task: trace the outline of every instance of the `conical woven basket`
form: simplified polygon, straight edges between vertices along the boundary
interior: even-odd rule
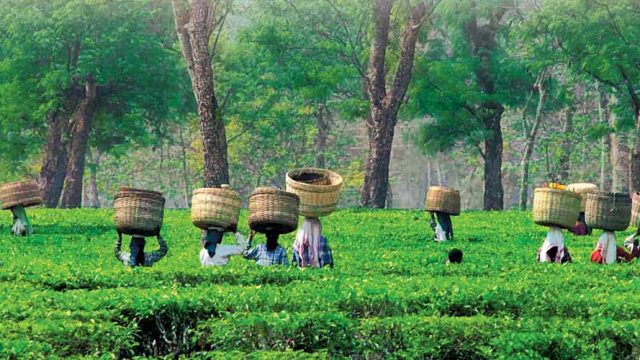
[[[324,169],[308,168],[290,170],[286,176],[286,191],[298,195],[300,199],[300,214],[306,217],[310,217],[315,218],[329,215],[334,211],[338,203],[343,182],[342,177],[338,174],[332,171]]]
[[[21,206],[26,207],[40,205],[43,201],[41,196],[41,192],[37,183],[35,180],[24,180],[15,182],[0,184],[0,203],[3,209],[8,209],[17,206]]]
[[[591,227],[608,231],[623,231],[629,227],[631,215],[631,199],[628,194],[620,193],[594,192],[587,195],[585,218],[587,225]]]
[[[533,219],[536,224],[546,226],[554,226],[568,229],[573,227],[578,219],[580,211],[580,205],[581,197],[576,193],[566,190],[547,188],[537,188],[534,190],[533,205]]]
[[[631,223],[631,225],[635,226],[636,227],[640,227],[640,193],[638,192],[637,192],[632,195]]]
[[[432,212],[440,212],[452,215],[459,215],[461,210],[460,197],[459,191],[449,187],[439,186],[432,186],[427,190],[425,209]]]
[[[294,231],[297,227],[298,223],[299,205],[300,201],[298,195],[273,188],[265,187],[257,187],[249,198],[249,216],[248,220],[250,228],[260,233],[273,232],[283,234]]]
[[[193,190],[191,216],[192,221],[195,226],[202,229],[208,229],[212,227],[219,227],[227,231],[235,232],[237,229],[238,220],[242,202],[240,195],[236,192],[227,188],[202,188]]]
[[[125,188],[121,188],[118,193],[114,196],[114,220],[116,228],[119,232],[129,235],[152,236],[159,234],[163,221],[163,213],[165,200],[161,193],[153,191]]]
[[[589,183],[575,183],[567,186],[567,189],[581,195],[581,211],[583,212],[585,211],[587,194],[598,191],[597,185]]]

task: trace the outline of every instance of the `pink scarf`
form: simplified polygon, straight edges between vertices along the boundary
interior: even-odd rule
[[[319,261],[321,250],[321,224],[318,218],[305,218],[300,228],[297,233],[296,239],[293,244],[293,248],[298,254],[301,260],[301,266],[304,267],[306,266],[317,267],[321,266]]]

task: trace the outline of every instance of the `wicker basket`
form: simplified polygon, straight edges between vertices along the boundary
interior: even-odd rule
[[[547,226],[554,226],[568,229],[573,227],[578,219],[580,211],[580,206],[581,196],[571,191],[548,188],[538,188],[534,190],[533,203],[533,219],[536,224]]]
[[[15,182],[7,183],[0,185],[0,202],[2,206],[2,209],[8,209],[17,206],[29,207],[42,204],[43,201],[41,196],[41,192],[36,181],[32,180],[24,180]]]
[[[114,218],[116,229],[123,234],[145,236],[154,236],[159,234],[163,221],[163,213],[165,200],[161,193],[153,191],[125,188],[121,188],[114,198]]]
[[[430,186],[427,192],[425,207],[427,211],[446,213],[452,215],[459,215],[461,207],[460,202],[460,196],[459,191],[449,187],[437,186]]]
[[[250,228],[258,232],[273,232],[283,234],[291,232],[297,229],[299,208],[300,201],[298,195],[273,188],[265,187],[257,187],[249,198],[249,216],[248,220]]]
[[[631,212],[631,199],[628,194],[620,193],[595,192],[587,195],[585,218],[587,225],[593,228],[602,229],[608,231],[622,231],[628,228],[630,222]]]
[[[316,218],[331,214],[335,209],[339,199],[343,181],[340,175],[332,171],[324,169],[308,168],[290,170],[286,175],[286,191],[298,195],[300,199],[300,214],[306,217]]]
[[[211,227],[219,227],[234,233],[237,229],[238,220],[242,202],[240,195],[236,192],[226,187],[220,188],[201,188],[193,191],[191,214],[192,221],[195,226],[202,229],[207,229]]]
[[[575,183],[568,185],[567,189],[576,193],[580,194],[582,199],[581,204],[581,211],[584,212],[586,204],[586,194],[598,191],[597,185],[589,183]]]
[[[640,227],[640,193],[636,191],[632,196],[631,220],[631,225],[635,226],[636,227]]]

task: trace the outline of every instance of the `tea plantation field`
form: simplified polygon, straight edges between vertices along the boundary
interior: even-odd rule
[[[564,236],[575,262],[567,265],[535,263],[536,252],[547,231],[531,222],[529,213],[513,212],[494,213],[468,212],[453,219],[457,240],[446,244],[434,243],[425,212],[342,210],[323,220],[324,231],[333,249],[336,269],[308,270],[260,267],[236,257],[228,267],[202,268],[198,261],[199,231],[191,225],[188,211],[166,211],[163,233],[169,245],[169,255],[153,268],[125,268],[113,257],[114,236],[111,210],[57,210],[35,209],[29,212],[37,234],[27,239],[9,236],[10,216],[5,210],[0,218],[0,358],[148,357],[249,358],[431,358],[435,359],[590,358],[637,358],[640,354],[640,263],[595,266],[587,261],[600,232],[588,237]],[[454,246],[462,249],[466,255],[461,265],[445,265],[446,251]],[[293,233],[280,240],[290,250]],[[248,232],[244,213],[240,231]],[[233,236],[226,236],[225,243],[233,242]]]

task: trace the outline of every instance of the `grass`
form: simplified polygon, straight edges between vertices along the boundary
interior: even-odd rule
[[[589,263],[589,256],[600,232],[588,237],[564,236],[575,262],[567,265],[535,263],[536,254],[547,230],[532,223],[528,212],[467,212],[453,219],[456,241],[443,244],[434,243],[423,211],[383,211],[343,210],[323,219],[324,231],[334,252],[336,269],[262,268],[237,257],[226,267],[201,268],[198,259],[200,231],[191,225],[188,211],[166,211],[163,234],[169,245],[168,256],[152,268],[125,268],[113,256],[115,237],[111,210],[58,210],[34,209],[29,212],[36,234],[26,239],[10,236],[10,212],[0,218],[0,358],[192,356],[202,358],[324,358],[329,357],[380,358],[394,357],[447,359],[472,358],[637,358],[640,354],[640,290],[638,263],[602,266]],[[446,252],[456,246],[466,253],[462,265],[445,265]],[[294,234],[281,237],[281,242],[289,251]],[[248,234],[243,213],[241,232]],[[618,234],[619,243],[630,231]],[[227,235],[224,242],[231,243],[234,237]]]

